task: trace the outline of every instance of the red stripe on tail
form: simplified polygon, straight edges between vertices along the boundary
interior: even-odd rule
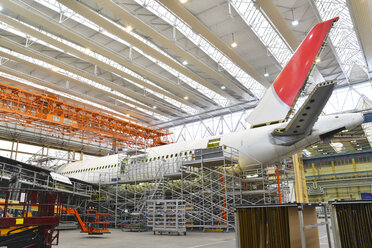
[[[327,34],[333,23],[340,19],[337,17],[318,24],[314,26],[305,39],[297,49],[295,53],[290,60],[283,70],[278,76],[273,84],[275,91],[279,97],[283,102],[289,106],[291,106],[296,97],[297,94],[303,85],[305,81],[309,71],[322,44],[327,35]]]

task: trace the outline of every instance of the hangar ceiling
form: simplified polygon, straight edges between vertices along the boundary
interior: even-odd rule
[[[189,0],[184,3],[177,0],[82,0],[78,1],[58,0],[2,0],[0,16],[0,76],[21,82],[20,87],[31,89],[35,87],[54,92],[115,115],[123,115],[134,120],[165,128],[181,124],[186,119],[190,122],[254,107],[262,96],[266,88],[272,83],[307,33],[317,22],[339,16],[340,20],[333,29],[320,56],[320,62],[315,66],[325,80],[337,80],[339,88],[352,87],[370,80],[372,69],[372,40],[371,1],[349,0],[202,0]],[[237,47],[230,46],[236,41]]]

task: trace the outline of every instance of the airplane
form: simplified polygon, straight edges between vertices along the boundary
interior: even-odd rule
[[[251,124],[251,128],[243,131],[225,134],[193,141],[176,143],[149,148],[126,161],[126,166],[142,166],[148,170],[152,170],[153,177],[157,167],[179,157],[188,157],[188,152],[213,146],[222,146],[236,148],[239,152],[239,164],[242,170],[251,168],[261,164],[268,164],[279,161],[295,153],[299,152],[318,141],[328,139],[333,135],[345,129],[352,129],[365,121],[362,113],[349,113],[324,116],[320,115],[337,82],[328,81],[317,84],[305,101],[295,114],[291,112],[300,94],[304,88],[314,65],[315,61],[321,50],[331,28],[339,18],[337,17],[332,19],[316,24],[297,49],[292,57],[273,83],[267,90],[260,102],[246,120]],[[62,166],[56,171],[63,175],[94,183],[122,180],[123,176],[119,176],[123,169],[119,162],[119,154],[90,160],[80,161]],[[150,168],[150,164],[155,164]]]

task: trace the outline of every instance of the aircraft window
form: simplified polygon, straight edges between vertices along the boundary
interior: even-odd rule
[[[163,154],[162,159],[164,159],[164,155]]]
[[[173,158],[173,154],[172,153],[170,157]]]
[[[131,161],[131,164],[133,164],[133,161]]]
[[[176,157],[179,155],[176,153],[175,156]]]
[[[160,156],[159,155],[158,160],[160,160]]]
[[[166,159],[168,159],[169,155],[166,155]]]
[[[189,151],[189,154],[192,154],[192,151]]]
[[[149,160],[151,163],[152,159],[152,158],[150,158]]]
[[[147,162],[148,162],[148,159],[144,160]]]
[[[227,146],[225,144],[224,149],[227,149]]]
[[[186,151],[184,155],[187,155],[187,153]]]

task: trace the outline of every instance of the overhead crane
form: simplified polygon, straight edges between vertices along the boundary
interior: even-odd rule
[[[85,105],[79,106],[59,100],[57,95],[49,94],[40,94],[10,85],[0,81],[0,120],[4,122],[11,123],[40,130],[47,131],[66,136],[74,137],[85,140],[100,143],[104,143],[118,147],[127,148],[135,148],[139,149],[147,147],[152,147],[160,145],[167,144],[166,136],[170,134],[168,130],[150,127],[94,110]]]

